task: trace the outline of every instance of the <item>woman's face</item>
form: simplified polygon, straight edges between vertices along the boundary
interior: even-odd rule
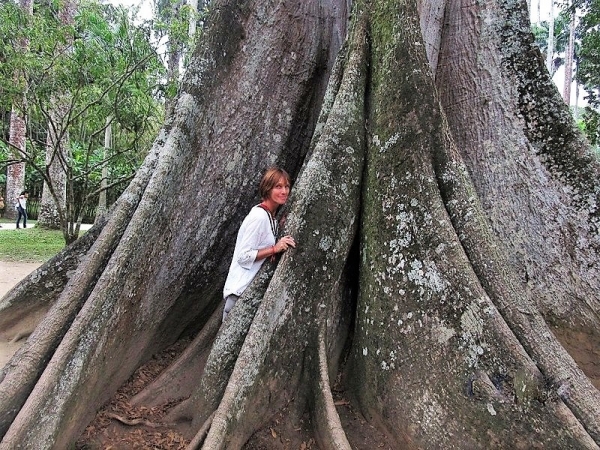
[[[276,203],[276,204],[280,206],[285,204],[288,198],[290,190],[290,186],[284,177],[281,177],[269,193],[269,199]]]

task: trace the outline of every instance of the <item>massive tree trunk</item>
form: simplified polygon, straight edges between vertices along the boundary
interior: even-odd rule
[[[551,80],[529,32],[526,1],[465,2],[384,0],[355,3],[346,45],[346,1],[222,2],[214,3],[209,28],[182,83],[174,110],[136,179],[84,245],[69,247],[50,267],[68,258],[80,258],[76,274],[62,274],[54,292],[37,302],[29,295],[41,284],[32,279],[2,300],[0,319],[50,308],[19,352],[0,374],[1,448],[65,448],[75,442],[96,413],[140,366],[175,342],[190,342],[170,366],[129,401],[134,407],[170,409],[161,423],[183,434],[192,448],[241,448],[262,427],[302,430],[308,416],[320,449],[373,448],[374,440],[393,448],[597,448],[600,441],[600,400],[594,363],[598,354],[598,162],[592,157]],[[276,263],[268,263],[220,326],[221,290],[239,223],[255,200],[255,186],[264,167],[282,164],[296,179],[283,226],[299,243]],[[353,433],[352,413],[364,417],[372,426]],[[374,435],[368,444],[360,444],[366,432]]]

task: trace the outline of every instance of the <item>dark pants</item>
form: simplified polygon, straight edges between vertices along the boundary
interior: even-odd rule
[[[18,214],[16,224],[16,228],[19,228],[19,224],[22,216],[23,218],[23,228],[26,228],[27,223],[27,215],[26,210],[19,206],[17,209]]]

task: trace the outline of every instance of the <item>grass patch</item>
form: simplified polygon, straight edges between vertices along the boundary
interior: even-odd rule
[[[0,260],[9,261],[32,262],[44,262],[51,258],[64,248],[65,244],[64,238],[61,231],[55,230],[46,230],[32,227],[35,222],[28,222],[28,227],[32,228],[15,230],[15,229],[0,230]],[[0,225],[11,221],[1,220]]]

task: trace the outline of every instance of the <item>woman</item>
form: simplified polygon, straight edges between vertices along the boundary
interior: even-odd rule
[[[16,228],[19,229],[20,225],[21,218],[23,218],[23,228],[27,228],[27,217],[26,206],[28,195],[28,191],[23,191],[17,198],[16,208],[17,210],[17,215]]]
[[[238,299],[257,274],[265,259],[286,251],[290,247],[295,248],[296,244],[292,236],[284,236],[276,242],[277,230],[277,224],[275,217],[278,208],[286,203],[290,190],[290,177],[285,171],[279,168],[270,168],[265,172],[259,186],[259,192],[262,202],[251,209],[249,213],[244,220],[238,232],[234,253],[224,288],[223,294],[225,302],[223,317],[223,322]]]

